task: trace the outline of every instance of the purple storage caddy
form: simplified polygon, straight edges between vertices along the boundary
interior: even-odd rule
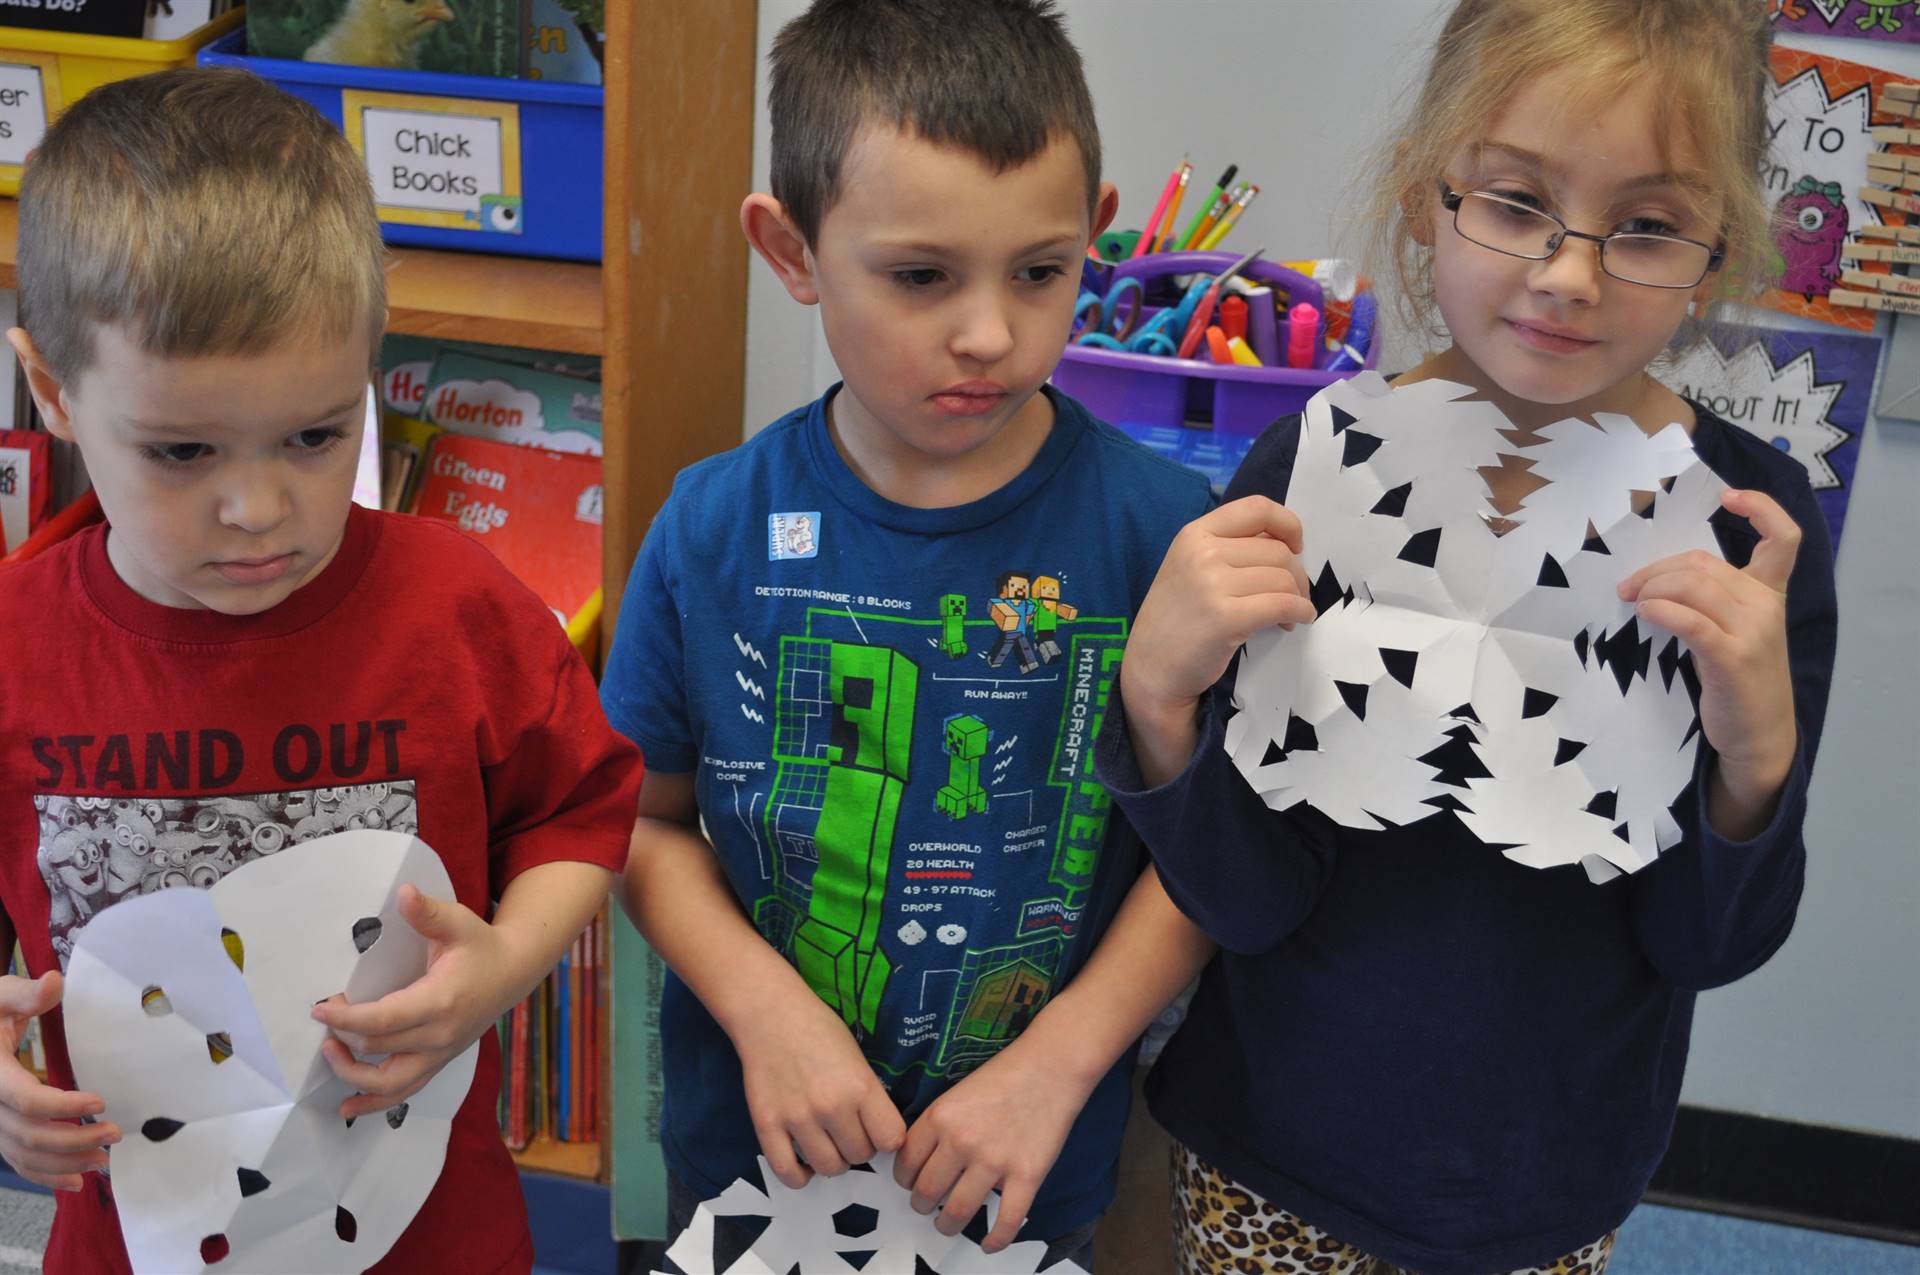
[[[1278,418],[1297,412],[1322,388],[1355,373],[1217,364],[1207,360],[1170,358],[1070,344],[1051,380],[1057,388],[1081,401],[1097,417],[1119,426],[1182,427],[1191,419],[1211,419],[1215,433],[1254,436]],[[1153,254],[1119,263],[1113,270],[1108,286],[1125,277],[1139,277],[1144,284],[1168,275],[1215,273],[1232,265],[1243,254],[1217,251]],[[1324,312],[1324,298],[1318,282],[1278,264],[1258,259],[1241,272],[1243,277],[1287,292],[1290,305],[1307,302]],[[1364,367],[1375,367],[1379,342],[1376,326]],[[1142,323],[1157,307],[1142,312]]]

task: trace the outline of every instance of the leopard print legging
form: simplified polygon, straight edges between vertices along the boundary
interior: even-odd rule
[[[1172,1149],[1172,1215],[1178,1275],[1409,1275],[1399,1268],[1341,1242],[1238,1185],[1177,1142]],[[1511,1275],[1604,1275],[1617,1231],[1548,1265],[1515,1272]]]

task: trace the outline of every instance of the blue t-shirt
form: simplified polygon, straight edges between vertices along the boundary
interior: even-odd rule
[[[651,772],[695,773],[698,806],[727,878],[755,926],[843,1018],[908,1120],[1016,1036],[1084,960],[1140,867],[1133,854],[1108,850],[1109,800],[1092,773],[1092,745],[1131,623],[1173,535],[1211,503],[1204,479],[1151,454],[1050,388],[1056,422],[1032,464],[1003,488],[964,506],[919,510],[884,500],[858,479],[831,443],[823,399],[787,416],[739,448],[686,469],[651,529],[631,575],[601,693],[612,724],[641,745]],[[758,1147],[730,1040],[681,981],[669,974],[661,1010],[666,1096],[661,1141],[671,1170],[708,1197],[751,1170]],[[1109,1204],[1128,1091],[1124,1061],[1096,1089],[1031,1212],[1025,1235],[1050,1238],[1090,1222]]]

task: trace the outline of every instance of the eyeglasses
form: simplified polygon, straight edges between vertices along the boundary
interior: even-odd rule
[[[1455,231],[1466,240],[1499,253],[1529,260],[1548,260],[1571,237],[1599,244],[1600,267],[1607,275],[1626,282],[1663,289],[1691,289],[1724,263],[1724,249],[1674,235],[1618,232],[1602,236],[1571,230],[1561,219],[1537,207],[1487,191],[1456,192],[1442,180],[1440,187],[1442,205],[1453,214]]]

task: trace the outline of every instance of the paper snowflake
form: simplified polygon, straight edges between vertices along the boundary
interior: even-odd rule
[[[1641,565],[1695,548],[1720,556],[1708,521],[1725,487],[1698,459],[1681,425],[1649,436],[1623,415],[1560,421],[1516,445],[1513,425],[1464,386],[1429,380],[1394,390],[1371,372],[1323,390],[1306,408],[1287,502],[1306,528],[1303,558],[1320,618],[1290,633],[1268,629],[1246,644],[1225,743],[1245,778],[1275,810],[1306,802],[1344,826],[1378,830],[1453,809],[1477,838],[1534,867],[1581,863],[1595,882],[1643,867],[1681,835],[1668,809],[1690,778],[1698,745],[1695,675],[1681,642],[1640,623],[1616,586]],[[1547,485],[1532,493],[1498,536],[1482,470],[1506,455],[1521,457]]]
[[[125,1138],[108,1153],[118,1217],[135,1272],[357,1272],[377,1263],[410,1222],[441,1174],[452,1119],[471,1086],[479,1046],[463,1051],[406,1103],[347,1123],[337,1111],[353,1089],[335,1077],[318,1049],[330,1032],[309,1015],[313,1004],[343,991],[351,1002],[370,1001],[417,980],[427,967],[427,942],[398,914],[397,890],[405,882],[434,897],[452,897],[450,880],[434,851],[410,835],[384,831],[354,831],[322,837],[243,864],[208,889],[174,888],[119,902],[76,933],[64,1000],[66,1033],[77,1088],[99,1094]]]
[[[1033,1275],[1048,1248],[1042,1241],[1020,1241],[991,1256],[970,1238],[942,1236],[932,1218],[912,1211],[909,1193],[893,1181],[893,1156],[881,1154],[868,1165],[834,1177],[817,1175],[798,1192],[781,1185],[763,1158],[759,1163],[764,1188],[742,1179],[699,1207],[690,1225],[665,1254],[686,1275]],[[716,1219],[746,1217],[765,1224],[758,1240],[721,1270],[715,1241]],[[1047,1268],[1048,1275],[1087,1275],[1083,1268],[1064,1260]],[[989,1230],[997,1217],[999,1198],[993,1194],[985,1206]]]

